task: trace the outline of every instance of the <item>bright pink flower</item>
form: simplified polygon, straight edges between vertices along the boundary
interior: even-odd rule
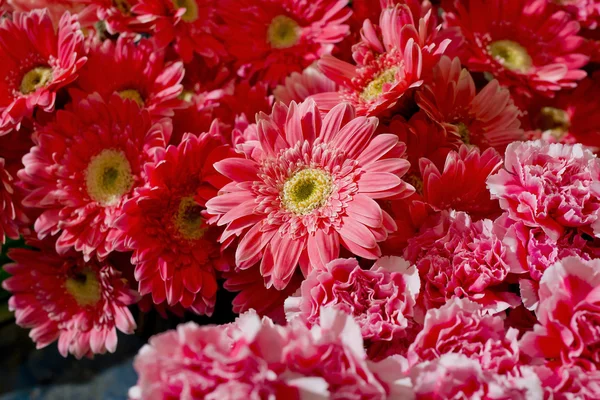
[[[324,56],[319,62],[319,66],[323,72],[340,86],[339,91],[320,94],[313,96],[323,111],[330,110],[342,101],[347,101],[354,105],[358,115],[378,116],[388,112],[390,108],[403,105],[402,101],[410,90],[422,85],[421,77],[423,69],[430,69],[448,45],[450,40],[440,41],[436,34],[435,20],[430,11],[422,18],[414,17],[408,5],[400,5],[384,10],[381,14],[378,28],[366,19],[362,31],[362,42],[355,46],[354,58],[358,65],[353,65],[332,56]]]
[[[500,209],[497,200],[491,200],[486,185],[486,181],[489,175],[498,171],[502,164],[502,157],[492,148],[482,152],[476,147],[470,148],[464,145],[457,151],[449,151],[442,172],[438,169],[435,163],[426,158],[421,158],[419,163],[422,180],[422,192],[423,200],[438,210],[451,209],[467,212],[473,219],[492,218],[500,214]]]
[[[3,78],[0,85],[0,135],[8,133],[13,128],[18,129],[22,120],[31,116],[36,107],[48,112],[53,111],[57,90],[75,80],[77,72],[85,62],[83,43],[83,35],[79,29],[77,18],[65,13],[61,19],[57,30],[55,30],[48,12],[39,10],[26,13],[15,12],[11,18],[3,18],[0,24],[0,74]]]
[[[218,29],[216,12],[217,0],[136,0],[135,4],[131,4],[131,12],[137,15],[137,19],[140,23],[149,25],[154,35],[153,40],[159,48],[165,48],[171,44],[177,53],[184,62],[190,62],[196,52],[214,66],[226,53],[222,43],[215,36]]]
[[[56,254],[54,250],[54,244],[52,240],[43,242],[31,241],[30,246],[40,247],[40,251],[25,249],[12,249],[8,255],[15,263],[5,265],[5,270],[13,276],[4,281],[2,287],[14,294],[9,301],[9,307],[15,314],[17,325],[32,329],[30,335],[39,350],[58,339],[58,349],[65,358],[69,352],[78,358],[115,351],[117,343],[117,330],[127,334],[132,334],[136,326],[135,322],[127,307],[137,301],[137,295],[129,287],[127,282],[109,261],[100,262],[93,260],[85,262],[81,256],[73,252],[63,256]]]
[[[546,367],[535,367],[545,392],[545,398],[549,398],[559,400],[595,400],[600,398],[600,371],[587,371],[578,366],[564,366],[557,369],[553,369]]]
[[[460,354],[450,353],[443,355],[436,360],[422,363],[412,368],[410,372],[416,399],[441,400],[454,399],[507,400],[538,400],[543,398],[543,392],[539,380],[533,371],[526,367],[521,368],[521,376],[513,377],[497,374],[491,371],[484,370],[478,362]]]
[[[600,3],[596,0],[563,0],[559,1],[551,1],[550,4],[553,9],[564,11],[571,15],[575,20],[579,22],[582,27],[591,30],[595,30],[600,22]]]
[[[526,226],[542,228],[551,239],[558,240],[567,227],[577,227],[590,234],[595,234],[600,237],[600,159],[580,145],[549,144],[539,141],[532,142],[515,142],[508,146],[505,158],[505,168],[488,178],[488,186],[493,198],[500,198],[500,206],[507,211],[513,220],[522,221]]]
[[[573,91],[560,91],[555,98],[538,103],[528,111],[529,120],[527,122],[531,125],[531,129],[537,130],[541,138],[549,142],[571,144],[580,143],[584,145],[599,148],[600,144],[600,115],[594,111],[600,107],[600,100],[595,94],[600,91],[600,73],[595,73],[592,78],[583,79]]]
[[[540,357],[550,360],[550,364],[557,366],[563,365],[570,366],[575,364],[587,370],[600,370],[600,329],[600,259],[586,261],[576,257],[566,257],[546,270],[540,282],[539,296],[540,303],[536,311],[539,322],[534,328],[533,332],[526,333],[521,340],[521,350],[534,357]]]
[[[310,2],[298,0],[223,0],[219,3],[220,13],[224,20],[223,36],[227,50],[236,59],[236,64],[244,78],[255,78],[263,81],[271,87],[281,84],[291,72],[300,72],[325,54],[330,54],[334,48],[335,43],[340,42],[350,29],[344,23],[352,12],[347,6],[347,0],[315,0]]]
[[[117,40],[116,44],[110,40],[93,42],[88,56],[88,62],[81,70],[76,84],[77,88],[69,91],[75,102],[96,91],[107,101],[115,91],[123,98],[134,100],[140,107],[148,110],[153,118],[173,115],[173,109],[181,106],[181,102],[178,98],[183,88],[181,84],[184,74],[183,64],[179,62],[166,62],[164,52],[156,51],[151,43],[146,40],[135,42],[132,36],[120,36]]]
[[[483,150],[491,146],[502,153],[510,142],[524,139],[524,131],[520,129],[519,110],[512,102],[509,91],[499,86],[498,81],[493,80],[477,93],[474,81],[467,69],[461,69],[460,59],[455,58],[451,61],[449,57],[443,56],[433,70],[432,80],[426,84],[416,93],[416,101],[419,106],[431,119],[440,124],[451,134],[457,136],[464,144],[477,146]]]
[[[91,7],[86,7],[85,0],[76,2],[71,0],[9,0],[7,1],[0,1],[0,3],[10,3],[9,7],[12,7],[13,11],[22,12],[26,12],[34,10],[46,10],[48,13],[55,27],[58,26],[63,15],[67,12],[77,15],[78,21],[82,27],[87,27],[91,26],[98,20],[96,16],[96,10]]]
[[[291,101],[302,102],[312,95],[325,92],[332,92],[337,90],[337,86],[335,82],[325,76],[314,64],[300,72],[294,72],[289,76],[285,78],[284,84],[276,87],[273,91],[274,96],[276,101],[280,101],[288,105]]]
[[[275,326],[269,319],[260,320],[256,314],[248,313],[237,319],[234,324],[218,326],[199,326],[191,322],[179,325],[176,331],[170,331],[154,336],[140,351],[134,362],[134,366],[139,376],[138,384],[130,390],[129,394],[131,399],[166,399],[185,398],[222,400],[273,398],[298,399],[321,395],[327,397],[327,384],[320,378],[290,373],[289,368],[283,362],[283,350],[288,340],[287,333],[283,328]]]
[[[582,53],[580,49],[584,39],[578,35],[579,24],[563,11],[555,11],[548,0],[471,0],[467,1],[453,0],[445,0],[441,6],[446,12],[445,17],[448,27],[458,27],[463,38],[461,62],[471,71],[491,73],[503,86],[510,87],[514,94],[530,96],[534,92],[551,98],[555,91],[576,86],[577,82],[586,76],[585,71],[579,69],[587,63],[588,57]]]
[[[362,336],[370,359],[382,359],[391,354],[405,354],[409,344],[413,341],[419,325],[414,319],[414,309],[420,286],[420,281],[416,268],[411,266],[404,260],[398,257],[386,257],[378,259],[370,270],[362,270],[356,259],[337,259],[327,264],[325,269],[314,269],[302,284],[301,289],[296,297],[289,297],[284,304],[288,320],[298,318],[310,327],[319,323],[320,306],[333,307],[353,316],[360,327]]]
[[[0,157],[0,247],[4,244],[7,237],[11,239],[18,239],[20,235],[19,226],[28,222],[20,204],[20,199],[15,198],[15,183],[13,178],[9,172],[5,169],[5,159]]]
[[[509,292],[505,281],[511,268],[507,255],[508,249],[497,235],[493,221],[486,219],[475,222],[464,212],[446,212],[434,217],[422,227],[418,235],[409,240],[404,255],[409,262],[416,265],[424,283],[421,291],[426,308],[437,308],[454,296],[467,298],[482,305],[487,311],[498,312],[520,304],[520,298]]]
[[[227,245],[237,236],[242,237],[236,251],[236,265],[245,270],[261,260],[261,273],[276,289],[284,289],[299,263],[305,276],[312,268],[321,267],[339,256],[341,244],[354,254],[373,260],[381,255],[378,242],[386,239],[388,232],[395,230],[395,226],[387,213],[383,211],[375,199],[404,198],[413,191],[401,178],[408,168],[408,162],[401,158],[405,148],[394,135],[384,134],[373,137],[377,122],[375,118],[355,117],[353,107],[342,103],[322,118],[314,102],[307,101],[298,105],[294,102],[288,107],[280,103],[276,104],[271,115],[259,114],[257,121],[259,149],[254,149],[252,156],[245,158],[229,158],[215,164],[215,168],[233,181],[222,189],[220,195],[207,202],[208,213],[215,216],[210,222],[227,226],[220,240]]]
[[[19,172],[19,177],[30,191],[22,203],[26,206],[45,210],[35,221],[35,229],[40,239],[49,235],[60,234],[56,243],[58,254],[63,254],[71,248],[82,252],[87,260],[94,254],[103,259],[113,250],[115,242],[122,233],[112,225],[120,214],[122,204],[131,194],[134,188],[143,184],[143,164],[152,160],[158,148],[164,148],[170,134],[170,124],[166,121],[152,125],[149,114],[131,100],[124,100],[115,94],[107,102],[95,93],[75,105],[71,110],[57,112],[56,121],[39,129],[34,136],[35,145],[23,159],[24,169]]]
[[[444,354],[453,353],[459,353],[477,361],[484,370],[491,370],[501,374],[507,374],[514,373],[519,364],[519,349],[517,341],[518,330],[511,328],[506,330],[504,326],[504,320],[499,316],[486,315],[483,307],[466,299],[452,298],[444,305],[438,309],[429,309],[426,315],[423,328],[408,350],[408,360],[413,366],[420,362],[435,360]]]
[[[139,22],[136,17],[131,11],[133,6],[137,4],[140,0],[83,0],[91,4],[90,8],[95,10],[100,21],[104,21],[106,28],[109,33],[116,34],[124,32],[139,31],[147,31],[149,27]]]
[[[135,278],[139,283],[139,290],[142,295],[151,293],[155,304],[161,304],[166,298],[169,307],[179,303],[185,308],[190,308],[197,313],[211,315],[215,304],[217,288],[216,271],[227,269],[227,264],[221,255],[217,240],[218,232],[208,227],[202,214],[207,200],[217,195],[218,188],[229,182],[214,170],[213,164],[230,154],[230,150],[225,147],[218,131],[214,131],[197,137],[188,134],[179,146],[170,146],[165,150],[157,151],[155,160],[145,165],[146,184],[136,189],[132,197],[123,204],[121,214],[113,225],[123,231],[115,245],[119,251],[133,250],[132,262],[135,266]]]

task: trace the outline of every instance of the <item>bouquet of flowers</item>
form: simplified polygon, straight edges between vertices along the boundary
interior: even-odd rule
[[[239,317],[224,325],[199,325],[191,321],[152,337],[134,360],[139,379],[128,395],[134,399],[599,399],[600,391],[600,0],[103,0],[0,0],[0,241],[22,237],[27,247],[9,249],[3,288],[10,293],[9,308],[39,349],[57,341],[62,356],[90,357],[117,349],[117,331],[132,335],[137,327],[131,309],[179,315],[212,315],[224,292],[237,293],[230,307]]]

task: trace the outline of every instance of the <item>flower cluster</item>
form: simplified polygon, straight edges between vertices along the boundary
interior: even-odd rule
[[[128,395],[133,399],[203,398],[207,399],[320,398],[347,399],[600,399],[600,18],[600,1],[506,0],[72,0],[0,1],[0,226],[0,243],[4,251],[21,236],[27,248],[10,248],[2,287],[12,294],[8,306],[39,348],[57,341],[60,354],[81,357],[115,351],[118,331],[131,335],[137,326],[129,307],[166,316],[169,310],[184,319],[217,314],[228,307],[240,317],[223,325],[202,326],[189,322],[152,338],[134,361],[140,380]],[[232,303],[221,306],[227,291],[236,293]]]

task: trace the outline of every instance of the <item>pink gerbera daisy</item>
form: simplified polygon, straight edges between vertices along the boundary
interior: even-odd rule
[[[14,13],[12,19],[6,18],[0,22],[0,74],[3,78],[0,82],[0,135],[20,126],[22,120],[31,116],[36,106],[46,111],[53,111],[57,90],[76,79],[76,74],[85,62],[83,43],[83,35],[79,29],[78,19],[65,12],[56,31],[53,26],[52,21],[47,11],[36,10],[28,13]]]
[[[136,265],[135,278],[139,283],[139,290],[142,295],[151,293],[155,303],[160,304],[166,299],[170,306],[179,304],[200,314],[211,314],[215,303],[217,287],[216,272],[226,266],[220,252],[217,240],[218,235],[213,228],[209,228],[201,214],[207,200],[217,195],[217,189],[229,181],[214,170],[213,164],[230,154],[218,132],[214,131],[200,136],[187,135],[179,146],[169,146],[166,150],[158,152],[155,160],[145,166],[147,184],[135,190],[134,196],[123,205],[122,214],[114,225],[124,232],[117,245],[119,251],[133,250],[132,263]]]
[[[34,136],[35,145],[24,158],[24,169],[19,172],[19,176],[30,191],[22,203],[29,207],[40,208],[44,210],[35,222],[35,230],[40,238],[53,234],[61,233],[56,243],[57,250],[61,255],[73,247],[88,259],[95,253],[101,258],[106,257],[113,247],[121,232],[113,227],[114,220],[119,216],[122,203],[129,197],[135,187],[143,183],[143,165],[152,159],[157,149],[163,148],[170,135],[170,126],[166,121],[152,126],[149,114],[132,101],[123,99],[114,94],[108,102],[95,94],[79,102],[71,111],[59,111],[54,122],[38,130]]]
[[[80,72],[80,76],[76,83],[78,89],[73,89],[71,93],[75,102],[91,93],[98,92],[104,99],[108,99],[116,91],[121,97],[134,100],[139,106],[148,110],[153,117],[168,116],[173,115],[173,108],[180,106],[181,102],[178,98],[184,88],[181,84],[184,74],[183,64],[179,62],[166,62],[164,53],[156,50],[150,42],[146,40],[135,42],[132,36],[120,36],[115,44],[110,39],[103,42],[96,41],[92,44],[87,63]]]
[[[299,0],[225,0],[220,3],[220,12],[225,22],[223,35],[228,52],[235,58],[238,66],[242,68],[243,75],[266,81],[271,86],[282,83],[284,78],[292,72],[300,72],[322,56],[331,53],[335,43],[340,42],[349,31],[349,27],[343,23],[350,17],[351,11],[347,6],[348,0],[315,0],[311,2]]]
[[[3,282],[3,287],[14,294],[9,301],[9,307],[15,314],[17,324],[31,329],[30,336],[40,349],[46,346],[58,339],[58,349],[65,358],[69,352],[78,358],[115,351],[117,343],[117,330],[127,334],[132,334],[137,325],[127,307],[137,301],[137,295],[129,287],[126,281],[109,261],[100,262],[93,260],[85,262],[81,256],[74,252],[61,256],[55,252],[52,240],[40,241],[32,241],[28,243],[32,246],[39,247],[40,251],[25,249],[12,249],[8,255],[15,263],[4,266],[5,270],[13,276]]]
[[[114,34],[122,32],[134,31],[138,31],[143,28],[143,24],[140,24],[136,17],[131,11],[132,7],[136,5],[139,0],[79,0],[90,4],[89,8],[91,8],[96,11],[98,19],[104,22],[108,32]]]
[[[340,86],[339,91],[325,93],[313,96],[321,110],[328,111],[341,101],[348,101],[354,105],[359,115],[379,116],[398,104],[405,94],[410,90],[422,85],[421,75],[424,67],[430,69],[451,41],[441,40],[438,36],[431,10],[422,18],[414,17],[408,5],[399,5],[385,10],[381,13],[379,28],[368,20],[364,22],[361,42],[355,46],[354,57],[358,65],[353,65],[332,56],[324,56],[319,62],[319,66],[323,72]]]
[[[578,81],[587,75],[581,68],[587,63],[588,57],[579,51],[584,39],[578,35],[579,25],[567,12],[553,10],[548,0],[470,0],[466,1],[446,0],[442,5],[448,26],[458,28],[464,40],[462,48],[464,52],[460,60],[472,71],[491,73],[503,86],[509,87],[517,94],[525,94],[538,93],[549,97],[562,88],[575,87]]]
[[[153,39],[159,48],[164,48],[172,43],[175,50],[185,62],[190,62],[196,52],[212,64],[216,64],[221,57],[225,55],[223,44],[213,36],[218,28],[216,21],[216,0],[137,0],[137,4],[133,5],[131,11],[138,15],[138,21],[149,25],[154,34]]]
[[[14,180],[10,173],[5,168],[5,159],[0,157],[0,248],[5,242],[6,237],[13,239],[17,239],[19,235],[18,223],[22,221],[25,217],[18,201],[14,198],[15,194]]]
[[[575,20],[579,22],[582,27],[591,30],[597,29],[600,19],[600,2],[597,0],[561,0],[559,1],[547,0],[552,8],[564,11],[570,14]]]
[[[320,93],[337,91],[337,87],[336,83],[324,75],[315,65],[311,65],[300,73],[295,71],[285,79],[285,83],[276,87],[273,92],[276,100],[288,104],[292,101],[301,102],[308,98],[309,96]]]
[[[215,216],[212,222],[227,226],[220,240],[227,244],[236,236],[242,237],[236,252],[236,265],[241,268],[247,268],[262,260],[261,275],[271,278],[269,284],[281,289],[287,286],[299,262],[305,275],[313,267],[321,267],[339,256],[341,244],[356,255],[372,259],[381,256],[378,242],[385,240],[389,232],[396,229],[390,217],[374,199],[402,198],[412,194],[413,188],[400,179],[408,169],[408,162],[401,158],[404,148],[395,135],[385,134],[372,137],[378,124],[375,118],[355,117],[353,107],[342,103],[322,118],[313,100],[299,104],[293,103],[288,107],[280,103],[276,104],[271,115],[260,114],[257,119],[258,145],[247,158],[229,158],[217,163],[214,168],[234,181],[223,188],[220,195],[207,202],[208,213]]]
[[[482,149],[492,147],[502,152],[508,144],[524,138],[524,131],[520,129],[519,110],[513,103],[508,90],[499,87],[498,81],[493,80],[477,93],[475,84],[467,69],[461,69],[460,59],[456,58],[452,60],[444,55],[433,70],[433,77],[430,83],[426,84],[416,95],[417,104],[432,120],[443,125],[448,132],[458,137],[467,145],[475,145]]]

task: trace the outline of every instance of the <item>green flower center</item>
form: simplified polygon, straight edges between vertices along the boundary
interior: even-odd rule
[[[87,192],[93,200],[105,206],[117,204],[122,196],[130,191],[133,184],[133,179],[130,165],[124,153],[121,151],[109,149],[105,149],[97,155],[92,158],[85,173]]]
[[[186,240],[196,240],[202,238],[207,228],[205,223],[201,215],[202,207],[196,202],[192,196],[182,198],[179,204],[178,209],[174,217],[174,224],[179,235]]]
[[[419,176],[413,173],[412,173],[405,176],[404,180],[413,186],[418,194],[423,194],[423,185],[424,187],[423,181]]]
[[[49,67],[39,66],[41,67],[36,67],[27,72],[23,77],[20,86],[20,92],[25,95],[29,94],[35,91],[40,88],[44,87],[49,84],[52,79],[52,69]]]
[[[386,70],[381,73],[368,84],[364,89],[361,96],[365,101],[371,101],[375,99],[381,95],[385,84],[391,84],[395,82],[395,76],[398,69],[397,67],[393,67],[387,70]]]
[[[309,168],[297,172],[285,182],[282,192],[282,201],[285,208],[295,214],[304,215],[322,206],[327,200],[332,190],[332,180],[330,175],[322,170]]]
[[[181,17],[183,21],[189,23],[193,22],[197,20],[199,15],[198,10],[198,6],[195,0],[171,0],[175,8],[185,8],[185,12]]]
[[[567,112],[563,110],[551,107],[543,107],[540,112],[539,122],[539,126],[542,131],[549,131],[557,140],[561,140],[569,130],[571,124],[570,122],[570,118]]]
[[[470,134],[469,130],[465,124],[461,122],[459,122],[454,125],[457,127],[459,136],[464,144],[469,145],[471,144],[470,138]]]
[[[124,99],[129,99],[134,101],[141,108],[145,107],[144,106],[144,102],[143,98],[139,92],[140,91],[138,91],[134,89],[127,89],[118,92],[119,96]]]
[[[127,0],[113,0],[112,2],[115,7],[124,15],[129,16],[127,15],[131,15],[131,6]]]
[[[273,48],[281,49],[290,48],[298,43],[300,36],[300,28],[296,21],[284,15],[280,15],[273,18],[268,28],[267,35],[267,39]]]
[[[510,70],[522,72],[527,72],[532,66],[532,60],[526,49],[518,43],[510,40],[500,40],[491,43],[488,47],[488,50],[493,57],[505,67]]]
[[[75,300],[80,306],[92,306],[98,303],[101,298],[101,287],[96,275],[91,269],[87,268],[71,277],[66,280],[65,287],[67,291]]]

